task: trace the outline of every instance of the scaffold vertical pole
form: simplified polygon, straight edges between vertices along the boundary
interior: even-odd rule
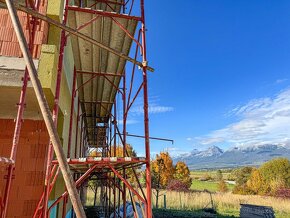
[[[52,116],[54,123],[55,127],[57,127],[58,120],[59,108],[60,92],[62,76],[62,72],[64,53],[64,49],[66,42],[65,30],[61,30],[61,38],[59,52],[57,75],[55,93],[54,100],[54,104]],[[52,169],[51,163],[53,156],[54,153],[52,144],[50,141],[47,154],[46,172],[45,175],[44,201],[43,199],[43,210],[44,218],[48,217],[48,209],[47,211],[48,206],[50,179],[51,181],[51,167]],[[63,20],[62,22],[65,26],[67,19],[67,12],[68,0],[64,0]]]
[[[146,46],[146,32],[145,19],[145,15],[144,0],[140,0],[141,4],[141,13],[142,25],[141,29],[142,35],[142,46],[143,68],[143,83],[144,109],[144,121],[145,137],[145,141],[146,163],[146,180],[147,202],[147,206],[146,210],[148,218],[152,218],[152,205],[151,198],[152,200],[151,193],[151,179],[150,158],[150,152],[149,131],[149,121],[148,106],[148,102],[147,71],[147,67]]]
[[[116,128],[116,124],[117,120],[116,121],[117,113],[116,101],[115,99],[114,106],[114,127],[113,131],[114,129],[114,134],[113,149],[114,153],[113,151],[114,156],[116,156],[116,139],[117,135],[116,130],[117,132]],[[116,218],[116,202],[117,198],[116,197],[116,189],[115,187],[113,191],[114,195],[114,218]],[[114,184],[116,184],[116,176],[114,173]],[[121,194],[118,191],[119,195]]]
[[[80,103],[78,98],[77,102],[78,100],[77,106],[78,104],[77,108],[78,106],[77,111],[76,126],[76,128],[75,133],[76,131],[75,138],[75,153],[74,157],[76,158],[77,157],[78,141],[78,134],[79,130],[78,132],[79,123],[80,117],[79,119],[80,111]],[[78,156],[81,157],[81,155]]]
[[[126,155],[126,151],[127,147],[126,143],[126,120],[127,122],[126,115],[126,73],[124,69],[123,76],[123,90],[122,94],[123,108],[123,157],[127,156]],[[123,185],[123,216],[126,217],[126,186],[124,182]],[[123,177],[126,178],[126,171],[127,170],[123,169]]]
[[[14,134],[13,139],[11,152],[10,157],[10,159],[16,161],[17,148],[18,146],[22,121],[23,113],[24,112],[26,92],[28,81],[28,72],[26,68],[23,80],[23,84],[20,97],[20,101],[18,104],[18,109],[16,121]],[[9,196],[12,184],[13,172],[15,168],[15,164],[10,164],[8,167],[8,173],[5,190],[4,197],[4,206],[2,216],[5,218],[7,214],[8,204],[9,200]]]

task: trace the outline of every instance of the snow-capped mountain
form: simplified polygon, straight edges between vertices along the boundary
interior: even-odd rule
[[[181,161],[185,161],[191,170],[192,169],[219,168],[235,167],[249,165],[253,166],[257,166],[273,158],[278,157],[285,157],[290,159],[290,150],[288,147],[277,145],[266,144],[264,145],[256,145],[244,147],[245,146],[235,147],[231,148],[225,151],[217,146],[212,146],[205,150],[200,151],[195,149],[189,154],[180,156],[173,158],[173,162]]]
[[[219,156],[224,153],[223,150],[216,146],[212,146],[207,149],[203,151],[200,151],[194,154],[196,155],[193,156],[200,157],[215,157]]]

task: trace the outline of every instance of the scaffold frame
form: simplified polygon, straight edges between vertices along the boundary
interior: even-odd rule
[[[62,162],[65,162],[74,176],[73,188],[79,190],[86,181],[95,175],[102,175],[101,181],[104,192],[104,202],[103,207],[107,218],[113,212],[115,217],[119,217],[120,208],[122,204],[124,208],[123,217],[126,217],[126,204],[128,196],[135,206],[137,201],[141,203],[142,212],[146,218],[152,217],[150,160],[148,94],[147,72],[155,70],[148,65],[146,46],[146,33],[144,0],[140,0],[139,16],[132,15],[133,8],[137,3],[133,0],[123,1],[96,0],[94,4],[83,8],[84,2],[80,1],[78,6],[69,5],[68,0],[64,0],[63,18],[60,23],[37,11],[37,7],[41,0],[35,1],[31,0],[26,1],[26,5],[13,5],[10,0],[6,0],[6,5],[3,0],[0,6],[5,8],[11,6],[20,11],[27,13],[32,22],[28,22],[31,26],[32,34],[37,20],[42,20],[61,29],[56,85],[52,115],[52,121],[56,129],[59,110],[60,93],[64,56],[64,52],[68,37],[74,36],[105,50],[132,64],[132,72],[128,73],[128,67],[124,67],[122,72],[94,72],[78,70],[74,65],[72,86],[72,90],[68,139],[68,152],[65,159],[61,158],[54,159],[55,146],[53,139],[48,148],[44,190],[39,201],[33,217],[48,217],[52,208],[63,201],[63,212],[62,217],[64,217],[69,197],[74,195],[70,187],[48,207],[48,201],[50,194],[54,187],[59,173],[63,171]],[[132,41],[135,45],[134,58],[107,46],[82,33],[82,29],[94,23],[101,17],[110,18]],[[8,177],[4,198],[0,204],[3,208],[1,217],[6,217],[10,190],[13,185],[13,172],[16,162],[17,149],[25,105],[25,96],[27,84],[31,77],[30,71],[26,68],[23,80],[23,84],[19,103],[12,148],[10,158],[0,158],[1,162],[8,164]],[[115,95],[114,101],[81,101],[77,93],[93,80],[100,77],[109,83]],[[129,112],[136,100],[140,95],[143,100],[144,132],[143,136],[128,134],[126,126]],[[140,137],[144,139],[145,158],[130,157],[126,149],[127,143],[127,136]],[[94,14],[95,18],[73,30],[67,25],[68,11],[73,11]],[[105,137],[100,138],[106,142],[98,148],[102,153],[102,157],[87,157],[85,153],[87,146],[93,144],[100,145],[98,132],[99,128],[98,123],[104,123]],[[83,109],[85,104],[99,106],[101,110],[106,111],[106,117],[96,117],[96,113],[88,115]],[[137,34],[132,35],[117,19],[125,19],[137,21]],[[145,182],[146,194],[144,191],[136,171],[139,167],[145,165]],[[76,200],[71,199],[74,208],[74,212],[77,217],[84,217]],[[137,66],[142,72],[142,82],[134,89]],[[132,170],[136,180],[136,185],[131,184],[126,175],[128,169]],[[116,156],[117,139],[121,141],[123,150],[122,158]],[[104,4],[113,11],[104,11],[93,9],[97,4]],[[90,75],[91,79],[79,84],[77,80],[78,75]],[[75,150],[71,153],[74,121],[76,123]],[[118,119],[118,105],[122,106],[122,123]],[[91,117],[95,120],[94,126],[88,126],[86,119]],[[114,12],[112,5],[117,5],[121,7],[121,13]],[[77,103],[77,117],[75,121],[73,115]],[[118,78],[118,86],[113,82],[111,78]],[[30,37],[28,44],[33,44],[34,37]],[[117,95],[121,95],[121,102],[117,102]],[[93,139],[90,139],[91,132],[93,132]],[[24,37],[18,41],[26,41]],[[79,196],[73,196],[80,201]],[[77,129],[81,130],[79,135]],[[81,143],[77,144],[79,138]],[[134,214],[138,217],[136,210]],[[126,15],[126,6],[128,11]]]

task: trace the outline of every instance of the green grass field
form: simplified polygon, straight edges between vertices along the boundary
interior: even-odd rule
[[[229,217],[239,217],[240,204],[244,203],[256,205],[270,206],[274,208],[276,218],[290,218],[290,206],[289,208],[290,200],[288,199],[284,199],[267,196],[249,195],[237,195],[230,192],[224,193],[216,192],[211,195],[212,197],[214,208],[216,209],[218,217],[228,218]],[[166,201],[167,209],[169,209],[168,213],[164,213],[163,211],[156,212],[161,215],[157,217],[163,217],[165,218],[178,217],[182,218],[185,217],[204,217],[206,216],[198,216],[198,212],[199,212],[204,208],[211,208],[211,198],[209,193],[201,192],[192,192],[180,193],[172,191],[166,191]],[[162,208],[164,204],[163,198],[160,198],[159,203],[159,208]],[[175,212],[173,217],[166,214]],[[155,199],[153,196],[153,205],[155,205]]]
[[[205,177],[205,175],[209,175],[212,179],[216,178],[217,172],[216,170],[209,171],[203,170],[199,170],[197,171],[192,171],[190,172],[190,176],[194,179],[199,179],[203,177]],[[222,170],[223,179],[227,180],[229,175],[230,175],[230,172],[226,171],[227,172],[223,171]]]
[[[205,181],[193,180],[192,182],[191,189],[194,190],[202,191],[207,190],[211,192],[217,192],[218,190],[218,184],[217,182],[209,181]],[[227,185],[230,192],[234,187],[234,185],[228,184]]]

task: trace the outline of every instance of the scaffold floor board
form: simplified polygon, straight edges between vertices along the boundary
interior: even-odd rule
[[[127,168],[137,167],[142,165],[146,163],[146,159],[143,157],[86,157],[88,158],[67,159],[67,161],[72,171],[78,173],[83,173],[85,172],[93,166],[96,165],[95,167],[95,171],[109,172],[111,170],[110,166],[117,170]],[[58,163],[55,159],[52,163],[55,165],[59,164]]]

